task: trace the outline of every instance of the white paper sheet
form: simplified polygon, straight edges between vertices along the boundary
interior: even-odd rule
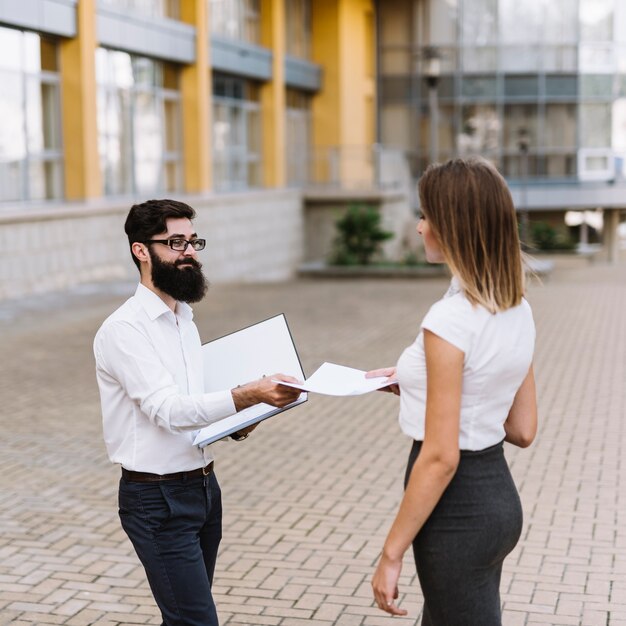
[[[306,391],[335,396],[348,396],[364,394],[397,383],[397,380],[390,380],[386,377],[365,378],[366,371],[325,362],[302,384],[298,384],[275,381],[285,385]]]
[[[281,314],[202,345],[204,368],[204,387],[207,392],[231,389],[237,386],[260,378],[265,375],[280,373],[292,376],[301,381],[305,378],[295,346],[289,330],[285,316]],[[277,408],[267,404],[258,404],[214,423],[200,430],[194,439],[194,445],[205,446],[240,430],[307,401],[307,394],[303,392],[296,401],[283,408]]]

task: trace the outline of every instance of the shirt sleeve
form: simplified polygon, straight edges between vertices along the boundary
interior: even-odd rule
[[[446,341],[463,352],[467,355],[471,344],[472,338],[471,312],[459,297],[455,296],[449,298],[445,298],[435,303],[430,309],[421,323],[421,328],[429,331]]]
[[[137,328],[125,322],[113,322],[102,328],[96,337],[94,345],[97,369],[100,383],[114,390],[117,385],[129,397],[154,424],[173,432],[198,429],[230,415],[235,414],[236,410],[230,389],[218,392],[199,394],[181,394],[178,386],[169,372],[163,365],[150,340]]]

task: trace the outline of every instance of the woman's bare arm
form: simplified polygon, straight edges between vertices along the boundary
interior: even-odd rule
[[[507,419],[504,424],[506,434],[505,441],[517,446],[524,448],[529,446],[534,440],[537,430],[537,411],[536,390],[533,368],[532,364],[528,373],[522,384],[516,394]]]
[[[438,502],[456,471],[460,457],[459,438],[464,353],[453,345],[425,329],[424,338],[427,372],[427,388],[425,434],[420,453],[414,465],[397,515],[385,542],[382,555],[372,582],[374,594],[379,608],[394,615],[406,615],[405,611],[395,605],[394,599],[398,597],[397,584],[402,564],[402,557]]]

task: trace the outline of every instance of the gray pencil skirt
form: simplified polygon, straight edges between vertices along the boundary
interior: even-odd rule
[[[417,571],[424,598],[422,626],[501,626],[501,606],[499,589],[503,560],[517,544],[521,533],[523,520],[520,499],[504,456],[502,443],[480,451],[462,451],[459,466],[452,480],[430,516],[414,540],[413,547]],[[421,447],[421,442],[414,442],[409,458],[405,480],[405,486]]]

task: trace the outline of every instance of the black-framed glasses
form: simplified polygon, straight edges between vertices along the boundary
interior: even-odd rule
[[[174,251],[184,252],[190,244],[195,251],[199,251],[204,249],[206,245],[206,240],[198,238],[190,240],[187,240],[183,238],[172,238],[168,239],[156,239],[148,240],[143,243],[159,243],[167,245]]]

